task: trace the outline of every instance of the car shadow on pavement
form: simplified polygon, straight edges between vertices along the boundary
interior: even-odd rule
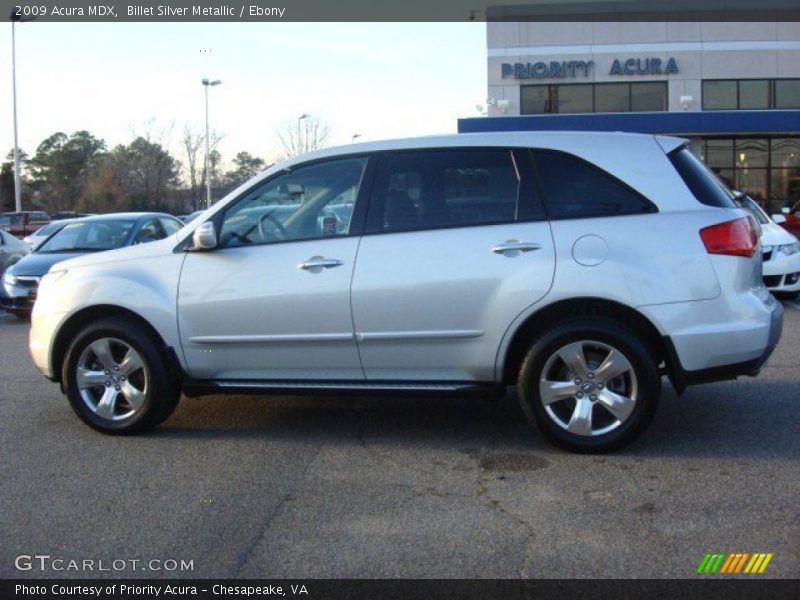
[[[230,397],[218,396],[196,399],[184,399],[173,417],[147,436],[202,439],[271,438],[346,445],[353,444],[395,447],[439,447],[478,443],[498,450],[539,451],[547,446],[540,434],[527,426],[514,391],[510,390],[498,403],[470,398],[381,397],[377,398],[322,397]],[[693,387],[679,397],[665,382],[658,413],[639,441],[616,453],[625,456],[694,457],[758,457],[795,458],[800,455],[800,403],[797,399],[796,384],[791,381],[740,380]]]
[[[738,380],[698,386],[686,390],[682,396],[677,396],[670,386],[665,385],[658,413],[650,427],[638,442],[621,452],[641,456],[688,457],[706,456],[724,458],[747,457],[796,459],[800,454],[800,404],[796,381],[781,381],[743,378]]]

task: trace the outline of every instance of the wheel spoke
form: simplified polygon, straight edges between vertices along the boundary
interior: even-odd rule
[[[589,370],[586,361],[582,342],[575,342],[563,347],[558,353],[558,355],[568,367],[574,377],[585,379]]]
[[[611,349],[604,360],[595,372],[597,382],[605,384],[628,371],[632,370],[631,364],[623,354],[613,349]]]
[[[104,338],[95,341],[90,346],[98,361],[105,369],[110,370],[116,365],[111,350],[110,344],[108,339]]]
[[[140,409],[144,403],[146,396],[144,392],[138,389],[131,384],[130,381],[125,381],[120,386],[120,391],[128,402],[133,410],[135,411]]]
[[[103,385],[108,378],[103,371],[97,371],[78,367],[76,377],[76,382],[79,389],[85,389]]]
[[[567,430],[577,435],[590,436],[592,433],[592,412],[593,404],[588,398],[576,399],[576,404],[568,425]]]
[[[635,400],[629,397],[615,393],[607,389],[597,394],[597,399],[598,403],[610,412],[618,421],[623,422],[629,417],[635,406]]]
[[[96,407],[95,413],[99,416],[108,419],[113,419],[118,393],[113,387],[107,387]]]
[[[123,376],[128,376],[138,370],[143,368],[143,362],[139,354],[134,349],[130,348],[122,361],[119,365],[119,371]]]
[[[545,380],[540,382],[540,397],[543,404],[548,405],[574,396],[578,391],[578,387],[571,381],[549,381]]]

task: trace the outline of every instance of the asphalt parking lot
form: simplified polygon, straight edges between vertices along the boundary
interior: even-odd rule
[[[800,308],[787,305],[783,340],[760,377],[691,388],[680,398],[666,385],[655,421],[637,444],[610,456],[577,456],[551,448],[527,428],[512,393],[497,404],[471,399],[381,399],[214,397],[183,401],[174,416],[156,431],[136,438],[110,437],[93,432],[76,418],[56,387],[38,375],[27,354],[28,323],[0,314],[0,578],[93,576],[227,578],[311,577],[518,578],[692,577],[706,552],[767,552],[775,554],[764,576],[800,578]],[[64,560],[127,561],[123,571],[111,572],[16,570],[15,557],[40,553]],[[192,571],[143,571],[130,560],[192,561]]]

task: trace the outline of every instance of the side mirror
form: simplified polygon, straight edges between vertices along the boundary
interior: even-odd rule
[[[781,225],[785,224],[787,221],[786,216],[783,214],[774,214],[770,216],[775,224]]]
[[[781,210],[781,214],[782,212],[785,216],[786,215],[790,214],[791,210],[789,207],[783,207]]]
[[[210,250],[216,248],[218,243],[215,228],[213,222],[205,222],[198,227],[193,233],[193,242],[194,248],[202,250]]]

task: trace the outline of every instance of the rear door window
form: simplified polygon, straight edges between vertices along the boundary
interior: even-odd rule
[[[528,191],[520,174],[513,150],[500,148],[478,149],[456,149],[406,151],[384,154],[377,172],[370,209],[368,229],[370,233],[384,233],[511,223],[519,219],[531,219],[537,217],[529,207],[539,200],[525,196],[526,201],[521,202],[521,191]]]

